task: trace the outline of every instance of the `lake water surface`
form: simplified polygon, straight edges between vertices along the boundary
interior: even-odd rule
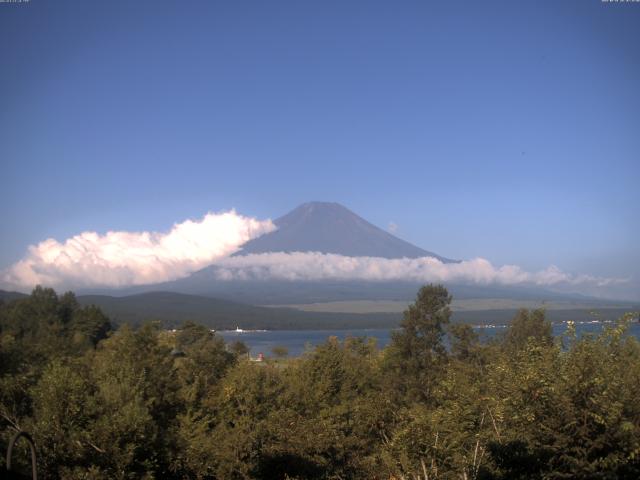
[[[266,356],[271,356],[272,348],[278,346],[283,346],[287,348],[290,356],[300,356],[306,349],[310,349],[324,342],[333,335],[342,341],[347,337],[368,337],[376,339],[378,347],[383,348],[390,342],[392,329],[354,329],[352,330],[281,330],[259,331],[245,331],[241,333],[234,331],[220,331],[216,333],[222,336],[226,342],[242,341],[250,348],[252,357],[262,353]],[[586,334],[599,334],[605,326],[613,326],[613,322],[593,322],[576,322],[576,331],[578,336]],[[506,325],[489,325],[487,326],[473,326],[484,340],[505,331]],[[567,323],[555,323],[553,327],[553,335],[562,336],[567,330]],[[634,321],[631,325],[628,333],[640,339],[640,323]]]

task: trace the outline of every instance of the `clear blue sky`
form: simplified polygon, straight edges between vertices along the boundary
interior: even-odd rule
[[[497,264],[514,263],[533,270],[554,264],[570,272],[638,278],[640,226],[640,4],[603,3],[599,0],[553,1],[386,2],[304,1],[33,1],[0,7],[0,270],[21,258],[28,246],[49,237],[61,240],[85,230],[167,230],[174,222],[233,207],[245,215],[274,218],[307,200],[339,201],[377,225],[398,224],[398,235],[424,248],[453,258],[485,257]]]

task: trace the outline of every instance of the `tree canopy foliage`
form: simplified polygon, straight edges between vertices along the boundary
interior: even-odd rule
[[[640,342],[625,332],[628,317],[596,336],[577,337],[570,328],[562,342],[553,338],[543,310],[519,312],[503,337],[483,344],[471,326],[450,323],[450,296],[443,286],[427,285],[420,290],[389,346],[380,350],[372,339],[348,338],[341,342],[334,337],[298,358],[287,358],[285,349],[273,349],[277,359],[251,363],[244,345],[228,345],[207,328],[189,322],[173,333],[154,323],[113,330],[108,318],[96,307],[78,305],[74,295],[39,287],[27,298],[0,304],[0,447],[5,450],[9,437],[19,429],[31,432],[39,453],[39,471],[44,478],[87,479],[170,478],[202,479],[528,479],[640,479]],[[26,461],[26,454],[18,448],[17,461]]]

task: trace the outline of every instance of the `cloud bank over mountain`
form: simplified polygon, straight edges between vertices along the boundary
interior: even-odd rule
[[[210,265],[217,281],[240,280],[266,280],[315,281],[333,280],[439,282],[456,284],[562,286],[602,288],[622,283],[626,280],[565,273],[554,266],[535,272],[529,272],[516,265],[495,266],[483,258],[454,262],[427,252],[385,233],[339,205],[315,202],[306,204],[274,222],[242,216],[233,211],[207,214],[201,220],[189,220],[176,224],[167,233],[111,231],[103,235],[93,232],[85,232],[60,242],[51,238],[29,248],[26,256],[0,274],[3,288],[29,289],[38,284],[60,288],[104,287],[110,288],[155,284],[179,279]],[[422,252],[419,256],[399,255],[395,258],[353,252],[373,238],[379,240],[370,244],[369,249],[385,252],[386,242],[404,247],[409,253]],[[325,240],[321,245],[334,243],[333,248],[345,250],[338,253],[313,251],[313,239]],[[273,251],[254,252],[250,247],[269,239]],[[296,244],[292,239],[300,243],[305,251],[279,251]],[[287,242],[278,242],[283,236]]]
[[[556,265],[537,272],[528,272],[516,265],[494,266],[487,259],[477,258],[456,263],[444,263],[433,257],[391,259],[372,257],[352,257],[314,252],[296,252],[292,253],[276,252],[233,257],[223,259],[217,263],[216,274],[220,280],[271,279],[298,281],[344,280],[392,281],[438,282],[510,285],[528,284],[540,286],[569,285],[594,285],[602,287],[624,282],[624,279],[605,278],[588,275],[574,275],[561,271]]]
[[[2,273],[3,284],[17,288],[30,288],[38,284],[71,288],[93,286],[119,287],[131,285],[152,284],[183,277],[237,251],[246,242],[276,228],[271,220],[259,220],[239,215],[234,210],[227,212],[209,213],[199,220],[189,220],[176,224],[167,233],[110,231],[103,235],[93,232],[84,232],[61,242],[51,238],[29,247],[26,256]]]

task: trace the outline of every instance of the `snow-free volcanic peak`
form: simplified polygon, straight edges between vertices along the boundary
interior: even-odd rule
[[[431,256],[448,263],[453,261],[415,246],[377,227],[338,203],[322,202],[309,202],[301,205],[290,212],[274,221],[278,229],[248,242],[236,255],[242,255],[273,252],[316,252],[337,254],[354,257],[363,256],[390,258],[414,258]]]

